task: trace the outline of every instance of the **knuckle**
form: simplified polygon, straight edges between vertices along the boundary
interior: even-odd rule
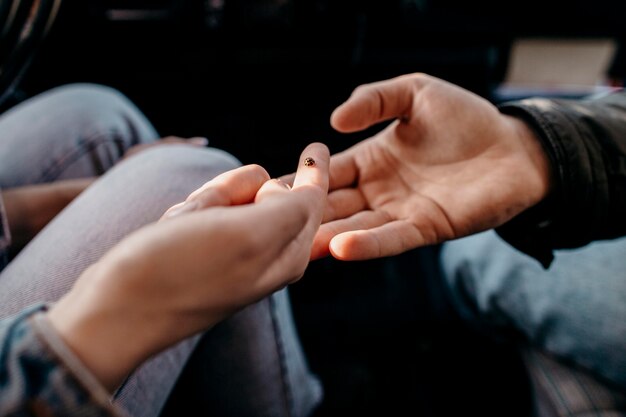
[[[353,94],[355,96],[359,95],[368,94],[372,87],[371,88],[371,84],[364,84],[358,86],[354,89]]]
[[[255,164],[250,164],[247,169],[254,175],[256,175],[259,180],[263,181],[267,181],[270,177],[267,171],[261,165]]]
[[[260,173],[265,172],[265,170],[261,165],[257,164],[249,164],[248,166],[247,164],[247,169],[255,173]]]
[[[193,193],[188,197],[187,202],[195,202],[204,207],[215,205],[224,205],[226,206],[231,204],[231,197],[229,191],[229,187],[225,184],[216,184],[215,186],[209,187],[197,193]]]

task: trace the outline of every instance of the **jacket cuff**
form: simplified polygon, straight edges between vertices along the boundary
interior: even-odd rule
[[[62,372],[67,374],[68,379],[73,379],[72,383],[77,383],[78,392],[82,391],[90,399],[79,406],[94,410],[94,415],[98,415],[120,417],[127,417],[121,410],[111,404],[111,395],[106,389],[84,365],[76,355],[70,350],[49,321],[47,315],[40,311],[31,318],[33,329],[36,335],[42,343],[55,358],[59,362]]]
[[[44,312],[47,307],[40,305],[24,311],[18,316],[9,320],[3,342],[2,355],[5,359],[2,365],[7,371],[7,380],[0,390],[0,415],[13,413],[38,416],[80,416],[109,417],[126,417],[125,413],[110,403],[111,396],[89,371],[67,347],[50,324]]]
[[[534,130],[544,149],[551,163],[555,181],[554,190],[548,199],[518,216],[496,230],[500,236],[517,249],[537,259],[547,268],[553,259],[553,250],[559,248],[569,248],[582,246],[594,239],[594,232],[599,229],[601,220],[608,207],[608,195],[606,174],[603,170],[602,152],[598,141],[594,140],[592,132],[584,123],[580,122],[581,114],[569,106],[547,99],[529,99],[518,102],[504,104],[499,107],[501,112],[522,119]]]

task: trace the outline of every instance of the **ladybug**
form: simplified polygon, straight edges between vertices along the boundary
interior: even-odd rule
[[[304,159],[304,165],[310,167],[315,165],[316,163],[314,159],[310,157],[308,157]]]

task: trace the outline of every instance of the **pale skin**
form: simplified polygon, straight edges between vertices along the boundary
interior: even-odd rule
[[[332,157],[330,169],[330,192],[322,226],[316,236],[312,255],[313,259],[331,254],[340,260],[361,260],[394,255],[415,248],[461,237],[498,226],[544,199],[551,190],[551,167],[539,141],[523,121],[502,114],[489,102],[457,86],[423,74],[413,74],[358,87],[349,99],[335,110],[330,122],[337,131],[348,133],[362,130],[383,121],[392,121],[390,125],[374,136]],[[287,175],[284,179],[288,183],[292,177]]]
[[[160,221],[134,232],[118,244],[99,261],[84,272],[70,292],[51,308],[48,314],[49,319],[66,343],[102,383],[110,390],[114,389],[127,374],[152,355],[185,338],[207,329],[242,308],[282,288],[301,277],[309,262],[314,237],[320,225],[326,204],[329,158],[327,147],[321,144],[313,144],[304,149],[292,187],[279,180],[271,179],[264,169],[256,165],[246,166],[220,175],[190,195],[186,201],[169,209]],[[304,166],[305,157],[315,158],[315,166]]]

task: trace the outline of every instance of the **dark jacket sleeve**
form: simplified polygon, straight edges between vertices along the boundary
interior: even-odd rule
[[[626,235],[626,91],[620,91],[603,97],[575,100],[528,99],[501,105],[500,112],[522,118],[535,130],[552,164],[555,186],[552,195],[544,202],[520,215],[496,230],[500,236],[518,249],[534,257],[547,268],[553,258],[553,249],[580,247],[594,240],[610,239]]]

